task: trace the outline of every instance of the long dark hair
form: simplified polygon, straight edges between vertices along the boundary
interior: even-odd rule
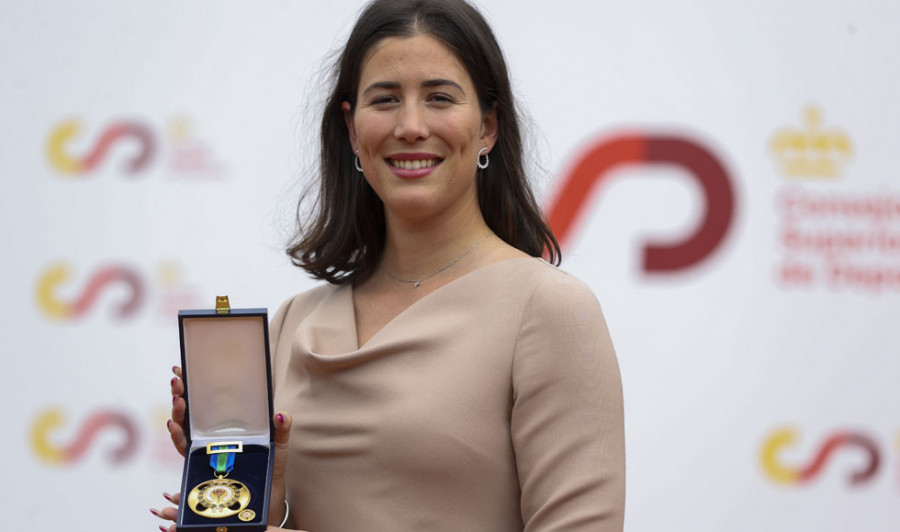
[[[560,264],[560,246],[543,217],[528,183],[523,160],[523,147],[518,116],[505,60],[491,28],[478,11],[464,0],[374,0],[366,6],[356,23],[345,47],[332,68],[333,87],[324,110],[320,134],[320,185],[311,223],[303,223],[302,198],[298,210],[298,230],[286,248],[293,264],[304,269],[313,276],[335,284],[364,281],[376,268],[385,243],[385,220],[383,204],[354,165],[355,155],[352,150],[342,108],[346,100],[354,111],[362,62],[373,45],[388,37],[408,37],[427,33],[443,42],[461,61],[475,85],[482,113],[496,108],[499,139],[491,152],[489,168],[478,171],[477,184],[479,206],[487,224],[498,237],[531,256],[547,255],[551,263]]]

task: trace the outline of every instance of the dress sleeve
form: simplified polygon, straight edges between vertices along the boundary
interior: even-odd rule
[[[269,328],[270,360],[273,373],[280,370],[278,355],[279,351],[279,344],[285,320],[294,298],[290,298],[282,303],[270,321]],[[278,385],[278,379],[275,379],[273,374],[273,388]]]
[[[523,315],[513,359],[513,403],[511,415],[511,432],[521,490],[521,510],[526,532],[568,531],[621,532],[623,528],[625,488],[624,427],[621,380],[613,346],[598,302],[588,287],[576,279],[560,272],[536,288]]]

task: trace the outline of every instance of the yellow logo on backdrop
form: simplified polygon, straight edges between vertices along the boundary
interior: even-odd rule
[[[64,418],[61,410],[57,408],[53,408],[46,411],[37,417],[33,423],[30,437],[33,449],[38,456],[47,463],[56,464],[60,464],[67,461],[67,454],[65,449],[51,443],[49,436],[56,428],[63,424]]]
[[[145,295],[144,283],[140,275],[131,268],[119,265],[110,265],[98,268],[90,276],[87,283],[76,297],[68,299],[61,298],[57,293],[60,286],[66,283],[71,275],[71,268],[64,262],[51,265],[41,273],[37,283],[35,294],[39,308],[50,318],[58,320],[68,320],[81,317],[93,307],[101,294],[110,285],[116,285],[127,289],[127,298],[119,304],[116,310],[117,317],[126,318],[132,315],[142,306]]]
[[[853,154],[852,142],[846,134],[837,129],[824,129],[821,125],[821,112],[816,106],[810,106],[805,109],[803,127],[798,129],[787,127],[777,131],[770,144],[770,151],[785,176],[801,178],[835,178],[839,176],[843,165]]]
[[[123,169],[130,174],[137,173],[147,168],[154,158],[157,150],[157,140],[152,130],[144,123],[136,121],[119,121],[108,124],[86,153],[79,155],[72,154],[67,147],[82,131],[82,124],[79,120],[69,119],[63,121],[51,131],[46,144],[46,151],[48,159],[55,169],[62,174],[72,176],[91,172],[101,165],[115,145],[124,142],[129,142],[137,145],[138,149]]]
[[[112,161],[118,161],[117,171],[122,177],[136,178],[162,163],[170,177],[182,179],[219,179],[225,177],[227,168],[215,158],[208,141],[193,134],[191,121],[187,117],[179,116],[171,119],[166,131],[161,131],[158,127],[144,120],[121,118],[98,124],[93,121],[87,123],[75,118],[63,119],[50,130],[44,146],[47,159],[53,169],[61,176],[79,179],[89,178],[105,168],[112,168]],[[95,131],[92,138],[84,135],[86,129]],[[161,151],[165,153],[164,161],[160,156]]]
[[[46,410],[37,416],[32,426],[30,438],[33,450],[38,457],[47,463],[55,465],[71,464],[80,460],[93,446],[100,433],[113,431],[120,434],[120,443],[115,447],[107,451],[108,460],[114,463],[122,462],[133,455],[138,445],[138,437],[137,426],[131,418],[120,412],[109,410],[98,410],[88,417],[78,428],[76,433],[67,444],[58,444],[51,441],[51,435],[60,429],[66,420],[62,409],[53,407]]]
[[[785,463],[782,456],[787,449],[794,446],[799,441],[799,432],[792,427],[773,430],[764,441],[760,450],[759,459],[763,472],[774,483],[788,485],[798,485],[807,484],[819,477],[835,453],[850,449],[863,454],[865,460],[861,465],[850,471],[846,478],[849,485],[858,485],[871,481],[880,469],[882,460],[878,445],[869,435],[855,431],[836,430],[828,433],[807,459],[799,463],[791,464]]]
[[[122,321],[133,319],[148,306],[148,301],[155,301],[159,317],[170,324],[179,309],[197,307],[197,288],[184,282],[180,265],[173,261],[163,261],[159,265],[155,275],[126,264],[108,264],[91,267],[77,282],[72,280],[74,269],[68,262],[51,263],[41,271],[36,280],[34,292],[36,306],[46,318],[58,322],[71,322],[85,318],[102,306],[111,307],[113,319]]]

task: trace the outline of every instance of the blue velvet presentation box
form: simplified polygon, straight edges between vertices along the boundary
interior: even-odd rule
[[[188,441],[180,493],[181,499],[176,525],[178,530],[195,532],[266,531],[274,455],[274,435],[271,372],[269,357],[268,322],[266,309],[229,309],[226,298],[219,296],[216,310],[181,310],[178,315],[181,344],[181,359],[186,402],[185,429]]]

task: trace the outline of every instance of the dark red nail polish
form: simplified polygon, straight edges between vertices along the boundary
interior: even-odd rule
[[[276,416],[280,424],[284,424],[284,416],[280,413],[279,412]]]
[[[150,511],[154,516],[162,518],[163,517],[160,512],[152,508],[150,508]]]
[[[170,382],[170,385],[173,387],[177,379],[176,377],[173,377]]]
[[[178,394],[174,394],[173,397],[173,405],[176,402],[179,397],[179,395]]]
[[[163,526],[160,525],[159,528],[161,532],[168,532],[168,529],[163,527]]]
[[[163,497],[174,504],[176,502],[173,500],[173,496],[167,493],[163,492]]]
[[[172,430],[171,429],[172,420],[170,419],[166,421],[166,426],[168,430]]]

